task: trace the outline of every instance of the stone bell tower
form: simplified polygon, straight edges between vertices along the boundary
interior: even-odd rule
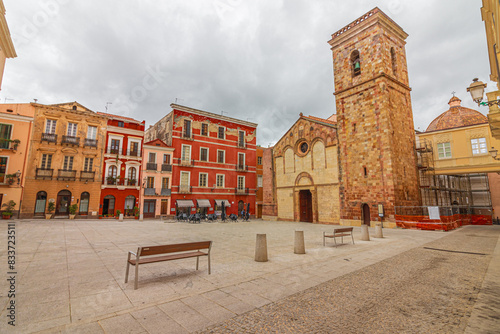
[[[333,55],[334,79],[338,122],[340,185],[340,206],[341,224],[357,225],[380,221],[378,208],[382,204],[384,212],[384,226],[395,226],[395,206],[418,206],[420,202],[415,152],[415,137],[405,50],[405,40],[408,35],[392,20],[377,7],[333,34],[329,42]]]

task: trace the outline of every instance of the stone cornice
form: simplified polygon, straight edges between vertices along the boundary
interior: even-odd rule
[[[396,23],[377,7],[376,7],[333,34],[331,40],[328,41],[332,50],[346,43],[350,39],[359,36],[360,32],[376,24],[378,24],[391,31],[403,41],[408,37],[408,34]]]
[[[7,58],[13,58],[17,57],[17,56],[11,37],[10,33],[5,16],[5,8],[3,2],[4,1],[0,1],[0,44]]]
[[[196,114],[220,120],[242,125],[250,127],[257,128],[258,124],[233,118],[209,112],[196,109],[172,103],[170,106],[174,109],[187,112]]]
[[[345,92],[359,87],[371,81],[374,81],[380,78],[384,78],[388,79],[394,83],[411,92],[411,88],[390,76],[384,73],[380,73],[380,74],[374,77],[357,84],[335,92],[333,94],[336,96]]]

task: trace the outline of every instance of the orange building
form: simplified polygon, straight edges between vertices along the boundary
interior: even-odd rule
[[[102,161],[107,118],[88,109],[76,102],[61,104],[47,105],[32,103],[28,105],[34,114],[34,123],[32,129],[24,189],[24,196],[21,208],[21,218],[28,218],[36,216],[44,216],[48,208],[48,203],[55,202],[55,217],[68,217],[70,204],[78,204],[77,217],[96,217],[99,209],[100,188]]]
[[[24,184],[25,179],[30,137],[32,131],[34,111],[30,104],[2,104],[0,107],[0,190],[0,206],[12,200],[16,203],[15,210],[18,211],[22,201]]]

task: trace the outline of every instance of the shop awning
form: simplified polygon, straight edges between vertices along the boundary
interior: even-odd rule
[[[177,203],[177,207],[194,207],[194,204],[192,200],[177,200],[176,203]]]
[[[229,201],[227,200],[218,200],[216,199],[215,201],[217,206],[222,206],[222,202],[224,202],[225,207],[229,207],[231,206]]]
[[[206,199],[197,199],[197,201],[198,207],[203,208],[210,208],[211,206],[210,201]]]

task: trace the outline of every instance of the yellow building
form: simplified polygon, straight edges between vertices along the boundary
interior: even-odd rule
[[[491,184],[496,184],[500,170],[500,161],[494,159],[490,152],[495,146],[500,149],[500,141],[492,136],[487,117],[475,110],[462,107],[460,98],[452,97],[449,102],[449,109],[432,121],[425,132],[417,134],[418,165],[421,175],[420,182],[423,206],[447,206],[456,205],[480,209],[481,214],[491,214],[491,208],[497,207],[500,214],[500,203],[497,199],[497,190],[491,187]]]
[[[26,172],[24,198],[21,208],[21,217],[43,216],[47,211],[49,202],[55,202],[55,216],[67,217],[69,213],[69,205],[77,204],[77,217],[97,217],[99,206],[101,184],[103,151],[105,145],[107,117],[96,113],[75,102],[52,105],[46,105],[34,103],[29,104],[34,114],[34,123],[32,131],[30,150]]]
[[[12,200],[16,203],[15,211],[18,211],[22,200],[25,183],[26,167],[33,122],[34,110],[30,104],[1,104],[0,109],[0,206]],[[17,218],[17,213],[13,216]]]
[[[339,224],[339,194],[338,155],[336,128],[335,118],[325,119],[310,116],[308,117],[301,114],[299,119],[286,133],[273,148],[274,167],[276,187],[277,213],[279,220]]]

